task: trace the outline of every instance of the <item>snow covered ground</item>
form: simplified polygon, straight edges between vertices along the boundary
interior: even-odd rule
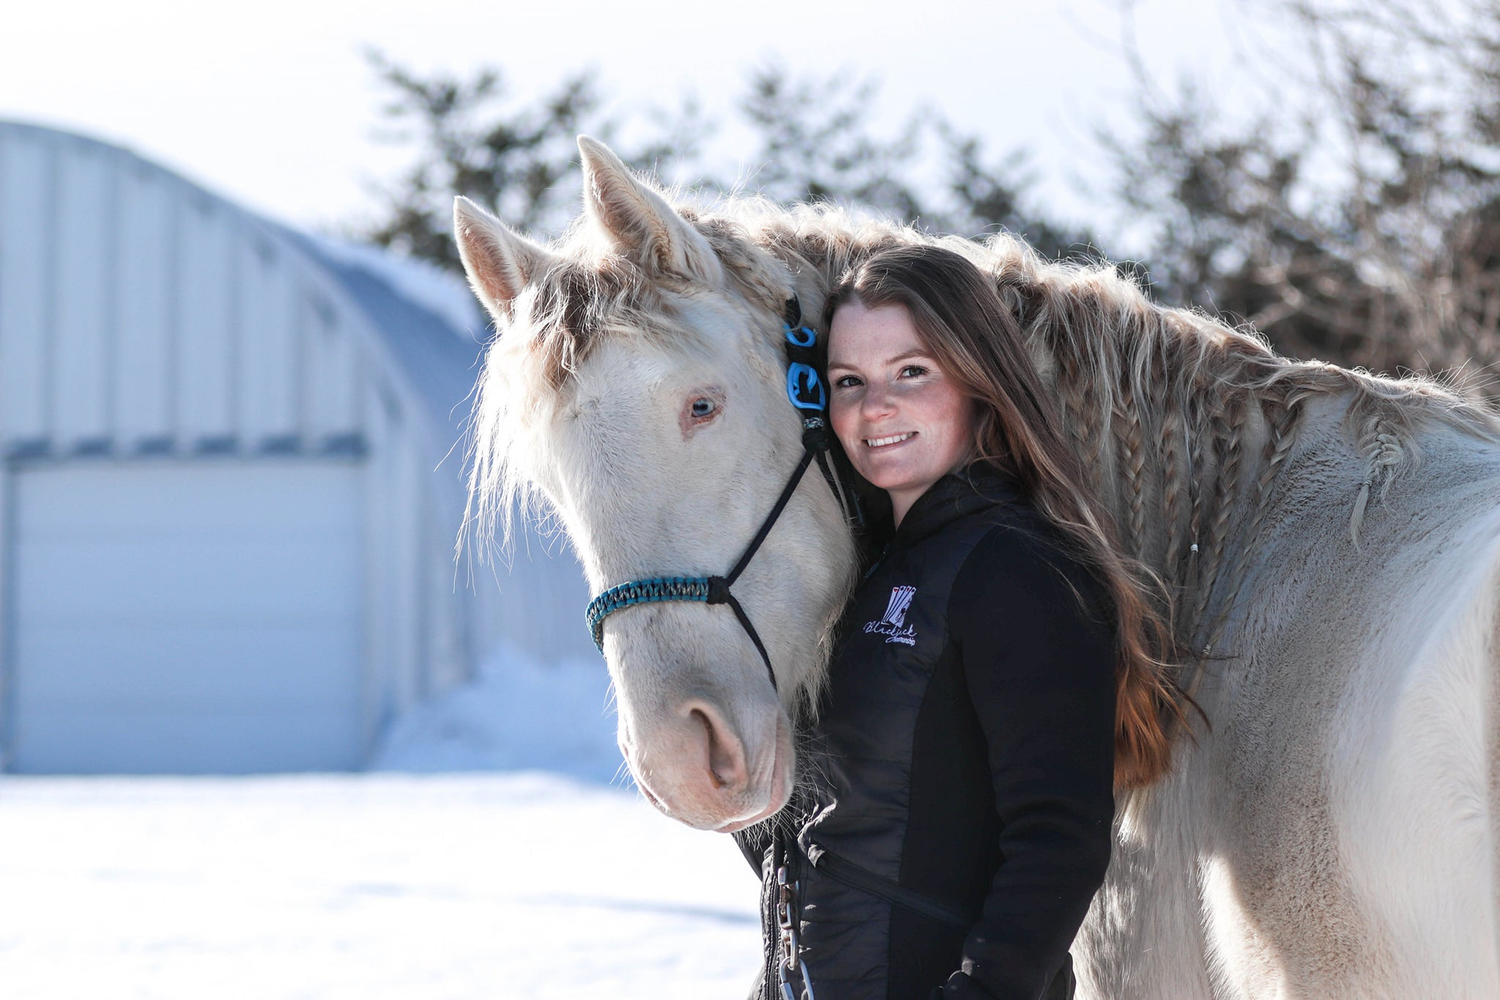
[[[431,1000],[484,998],[737,999],[747,994],[758,963],[757,882],[728,837],[689,830],[655,813],[631,790],[607,783],[618,765],[601,664],[545,668],[495,662],[473,686],[425,708],[393,729],[379,762],[409,772],[459,768],[472,773],[390,773],[222,778],[0,778],[0,997],[17,1000],[145,998]],[[557,774],[536,770],[483,772],[480,767],[552,766]]]

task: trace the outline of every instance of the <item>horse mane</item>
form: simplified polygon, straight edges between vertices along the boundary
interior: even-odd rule
[[[828,204],[781,206],[766,199],[738,197],[703,205],[679,202],[676,210],[707,239],[742,292],[779,315],[788,270],[821,301],[843,272],[879,250],[896,244],[937,243],[962,253],[993,277],[1002,300],[1018,319],[1044,377],[1055,385],[1068,433],[1116,520],[1121,555],[1146,569],[1181,646],[1207,655],[1218,627],[1207,617],[1211,607],[1231,608],[1266,523],[1273,484],[1297,441],[1311,401],[1321,397],[1346,396],[1345,431],[1365,463],[1365,476],[1352,490],[1350,529],[1355,544],[1369,498],[1420,464],[1419,432],[1434,422],[1500,442],[1500,418],[1474,396],[1415,374],[1399,379],[1276,355],[1260,334],[1194,310],[1156,305],[1134,279],[1107,262],[1047,261],[1017,236],[999,232],[983,242],[937,236]],[[583,220],[551,247],[561,260],[515,303],[515,315],[528,317],[536,332],[501,365],[489,365],[483,380],[505,377],[504,393],[485,387],[475,414],[474,495],[481,496],[480,525],[508,518],[514,497],[526,488],[514,465],[517,421],[557,394],[602,336],[683,335],[658,288],[670,282],[614,255],[598,231]],[[1249,518],[1234,516],[1240,500],[1248,500]]]
[[[1133,278],[1106,261],[1045,260],[1020,238],[1001,232],[980,243],[955,237],[933,237],[909,227],[859,218],[827,205],[780,209],[758,200],[729,207],[747,237],[790,264],[822,276],[825,288],[871,252],[898,243],[938,243],[964,254],[992,276],[1003,302],[1017,317],[1044,376],[1056,386],[1067,431],[1115,516],[1121,555],[1151,571],[1178,641],[1206,658],[1266,526],[1273,484],[1297,441],[1312,399],[1345,396],[1345,431],[1365,463],[1364,477],[1351,490],[1350,532],[1355,544],[1372,490],[1382,496],[1396,478],[1420,465],[1419,432],[1435,422],[1487,440],[1500,441],[1500,417],[1474,395],[1423,376],[1392,378],[1316,361],[1297,361],[1277,355],[1259,333],[1194,310],[1156,305]],[[1233,518],[1239,500],[1248,499],[1248,519]],[[1222,611],[1215,621],[1208,617],[1211,603]]]

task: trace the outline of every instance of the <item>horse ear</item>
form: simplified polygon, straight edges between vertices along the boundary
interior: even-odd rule
[[[514,232],[471,200],[459,195],[454,204],[454,232],[461,259],[472,289],[484,305],[493,313],[502,313],[532,279],[552,265],[558,259],[543,247]]]
[[[666,202],[658,192],[634,177],[628,168],[604,143],[582,134],[577,139],[582,161],[586,212],[611,237],[622,252],[644,268],[717,284],[724,277],[720,262],[707,240]]]

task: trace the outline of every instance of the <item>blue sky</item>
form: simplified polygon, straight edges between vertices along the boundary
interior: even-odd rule
[[[326,228],[351,219],[370,206],[369,186],[398,170],[403,155],[374,141],[381,92],[361,53],[371,45],[417,70],[470,70],[486,63],[500,66],[518,98],[546,92],[569,72],[595,66],[609,100],[622,109],[648,104],[675,105],[683,94],[695,93],[711,116],[726,118],[749,70],[772,57],[810,72],[876,76],[884,82],[879,107],[889,127],[919,106],[938,107],[961,127],[985,136],[994,155],[1022,146],[1033,151],[1039,200],[1078,219],[1097,211],[1103,199],[1086,188],[1104,183],[1092,134],[1100,124],[1125,121],[1131,80],[1119,51],[1121,16],[1117,0],[871,2],[763,0],[753,5],[666,2],[521,4],[464,0],[395,3],[383,0],[264,0],[254,5],[213,5],[181,0],[77,0],[67,5],[30,4],[7,12],[0,40],[0,116],[80,131],[136,150],[256,209],[297,225]],[[1244,11],[1251,0],[1135,0],[1132,22],[1153,73],[1165,84],[1188,77],[1217,92],[1236,94],[1256,85],[1253,54],[1263,42]],[[723,174],[752,174],[756,166],[744,137],[726,129],[710,148]]]

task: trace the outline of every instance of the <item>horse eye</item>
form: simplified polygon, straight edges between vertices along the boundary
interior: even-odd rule
[[[714,401],[705,397],[701,397],[696,399],[692,402],[691,409],[692,416],[696,418],[703,418],[708,416],[714,412],[716,408]]]

